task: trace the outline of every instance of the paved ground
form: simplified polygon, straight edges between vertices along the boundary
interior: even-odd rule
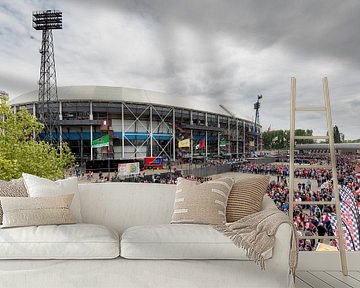
[[[79,180],[80,183],[95,183],[98,181],[99,177],[98,178],[98,173],[94,173],[93,178],[89,179],[88,179],[86,175],[80,177]],[[164,173],[169,172],[169,169],[148,169],[144,171],[146,175],[151,175],[159,173]],[[297,178],[295,178],[295,188],[298,183],[302,183],[306,182],[307,179]],[[312,180],[312,188],[317,187],[317,182],[314,180]],[[271,176],[271,180],[273,181],[277,181],[277,177],[275,176]],[[103,176],[107,177],[109,174],[108,172],[103,172]],[[181,166],[177,165],[179,166],[175,166],[177,170],[181,170]],[[113,173],[110,173],[110,179],[116,174],[112,172]],[[221,174],[217,174],[220,175],[231,175],[227,173],[223,173]],[[237,173],[241,174],[245,174],[246,173],[235,172]],[[287,181],[289,184],[289,179],[287,176]],[[185,168],[185,165],[182,165],[183,169]],[[188,168],[188,165],[186,165],[186,168]],[[230,173],[234,173],[234,172],[230,172]],[[195,167],[195,166],[196,165],[192,166]]]

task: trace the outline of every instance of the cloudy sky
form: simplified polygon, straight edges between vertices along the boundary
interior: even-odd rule
[[[253,105],[259,93],[263,95],[260,118],[264,131],[271,125],[271,129],[289,129],[290,76],[296,77],[298,104],[322,105],[322,77],[328,76],[334,123],[347,139],[360,138],[360,1],[308,0],[301,1],[275,0],[268,1],[218,0],[120,0],[114,1],[78,0],[0,0],[0,90],[6,90],[12,97],[36,89],[39,76],[41,32],[32,29],[31,16],[33,10],[60,9],[63,13],[63,30],[54,31],[57,77],[59,86],[76,85],[101,85],[131,87],[165,92],[170,95],[191,96],[194,101],[210,101],[217,104],[222,104],[238,116],[254,117]],[[320,114],[310,113],[298,118],[298,128],[311,128],[318,134],[323,134],[326,126],[324,117]]]

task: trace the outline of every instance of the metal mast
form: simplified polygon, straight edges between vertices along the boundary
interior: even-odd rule
[[[38,105],[37,114],[41,121],[45,126],[45,135],[44,140],[57,145],[58,139],[57,135],[58,131],[59,110],[57,106],[58,102],[57,87],[53,40],[52,29],[62,29],[62,12],[55,10],[47,10],[45,11],[37,11],[33,12],[33,28],[36,30],[42,30],[42,43],[40,51],[41,56],[40,77],[39,82]]]
[[[258,147],[257,134],[258,136],[257,129],[257,124],[259,124],[259,115],[260,103],[260,99],[262,99],[262,95],[257,95],[257,101],[254,105],[254,108],[256,112],[255,115],[254,127],[253,132],[254,150],[256,149],[257,151],[259,150]]]

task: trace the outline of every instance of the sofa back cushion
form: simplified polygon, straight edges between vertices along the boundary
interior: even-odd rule
[[[133,226],[142,225],[170,224],[172,218],[174,201],[175,197],[176,185],[168,184],[159,184],[119,182],[111,183],[89,183],[79,184],[79,188],[81,199],[81,212],[84,223],[88,223],[101,224],[113,229],[121,235],[126,229]],[[274,203],[268,196],[265,196],[266,202],[263,201],[264,208],[276,207]]]
[[[25,185],[24,186],[24,181],[21,177],[20,179],[16,179],[9,181],[0,180],[0,197],[26,197],[28,196]],[[0,204],[0,225],[2,224],[3,214],[1,203]]]
[[[78,184],[77,177],[73,177],[65,179],[54,181],[36,176],[29,174],[23,173],[23,176],[25,184],[29,197],[41,197],[54,196],[61,195],[74,194],[74,198],[71,204],[70,209],[78,223],[82,222],[80,203],[80,199],[78,189]]]
[[[196,181],[192,181],[182,178],[178,178],[177,183],[177,187],[174,206],[174,211],[171,224],[183,223],[213,224],[213,225],[226,223],[226,207],[229,194],[234,182],[232,178],[221,178],[216,180],[200,183]]]
[[[0,197],[3,208],[3,227],[33,226],[41,225],[62,224],[71,224],[75,223],[75,219],[69,209],[71,203],[73,198],[74,194],[65,195],[46,197],[37,197],[33,198],[27,197]]]

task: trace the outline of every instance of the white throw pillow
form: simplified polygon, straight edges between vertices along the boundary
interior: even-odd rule
[[[78,188],[78,184],[77,177],[73,177],[61,180],[54,181],[29,174],[23,173],[22,175],[29,197],[44,197],[61,195],[74,194],[74,197],[70,207],[70,211],[72,212],[78,223],[82,222],[80,207],[80,200]]]

